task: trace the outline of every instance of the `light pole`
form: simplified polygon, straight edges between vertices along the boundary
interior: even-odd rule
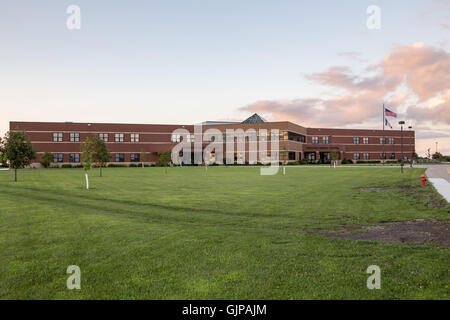
[[[404,159],[403,150],[403,126],[405,123],[405,121],[399,121],[399,125],[401,126],[401,173],[403,174]]]
[[[411,134],[412,126],[410,126],[408,127],[410,132],[408,133],[410,133],[409,140],[411,154],[410,161],[410,166],[412,169],[413,165],[413,153],[411,141]]]

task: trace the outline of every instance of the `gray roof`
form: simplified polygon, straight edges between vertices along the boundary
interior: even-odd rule
[[[242,124],[250,124],[259,123],[263,123],[267,122],[266,120],[256,113],[254,114],[242,122]]]

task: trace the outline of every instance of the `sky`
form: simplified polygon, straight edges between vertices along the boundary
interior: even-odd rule
[[[340,1],[234,0],[161,0],[157,1],[49,0],[1,0],[0,5],[0,136],[9,129],[9,121],[56,121],[189,124],[210,120],[240,121],[257,112],[270,121],[286,120],[310,127],[364,128],[382,128],[382,103],[398,114],[398,119],[390,118],[392,126],[398,130],[398,120],[405,120],[416,132],[418,154],[423,155],[429,147],[434,152],[438,141],[438,151],[450,155],[450,0],[407,0],[385,1],[344,0]],[[66,12],[70,4],[80,7],[80,29],[69,29],[66,24],[71,15]],[[366,13],[371,4],[380,8],[380,29],[368,29],[367,22],[373,12]]]

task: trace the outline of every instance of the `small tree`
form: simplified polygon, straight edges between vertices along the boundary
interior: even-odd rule
[[[334,164],[335,165],[339,159],[339,152],[337,151],[331,151],[330,156],[331,159]]]
[[[3,167],[7,167],[7,160],[2,148],[2,139],[0,136],[0,166]]]
[[[141,149],[140,157],[142,162],[142,168],[144,168],[144,163],[146,160],[146,154],[144,150],[145,149]]]
[[[102,167],[106,165],[106,163],[110,161],[110,152],[107,147],[105,141],[97,136],[95,136],[92,141],[92,150],[93,148],[92,157],[92,161],[95,162],[99,166],[100,170],[100,177],[102,177]]]
[[[51,164],[53,162],[53,158],[54,158],[53,154],[49,152],[46,152],[41,156],[40,163],[44,168],[48,168]]]
[[[161,166],[165,167],[165,171],[167,174],[167,167],[171,161],[171,150],[163,152],[158,152],[158,159],[156,164],[159,166]]]
[[[1,143],[0,152],[3,158],[9,161],[10,167],[14,169],[14,181],[17,182],[17,169],[21,169],[30,164],[32,160],[36,158],[36,152],[33,147],[25,131],[18,131],[11,131],[7,132],[4,138]]]
[[[80,147],[82,152],[81,161],[82,159],[82,165],[85,171],[86,183],[86,189],[89,189],[88,170],[90,170],[93,160],[93,156],[94,150],[92,141],[88,138],[87,137],[83,143],[82,142]]]

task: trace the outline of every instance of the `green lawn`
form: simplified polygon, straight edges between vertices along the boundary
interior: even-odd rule
[[[90,171],[91,191],[84,188],[84,175],[81,169],[31,169],[19,171],[19,182],[13,183],[13,172],[0,170],[0,299],[406,299],[448,299],[450,290],[450,248],[446,246],[399,244],[329,238],[304,231],[313,228],[336,229],[345,224],[366,225],[389,221],[403,221],[418,218],[449,219],[449,208],[434,208],[429,200],[435,191],[432,187],[416,188],[406,192],[403,187],[420,185],[420,176],[424,170],[406,168],[402,176],[399,169],[385,168],[286,168],[286,175],[261,176],[257,167],[213,167],[207,168],[168,168],[168,173],[162,168],[106,168],[101,179],[96,168]],[[66,285],[66,267],[77,264],[81,269],[81,290],[67,290]],[[381,290],[366,289],[367,267],[374,264],[381,268]],[[379,192],[364,192],[359,188],[393,186],[393,188]]]

